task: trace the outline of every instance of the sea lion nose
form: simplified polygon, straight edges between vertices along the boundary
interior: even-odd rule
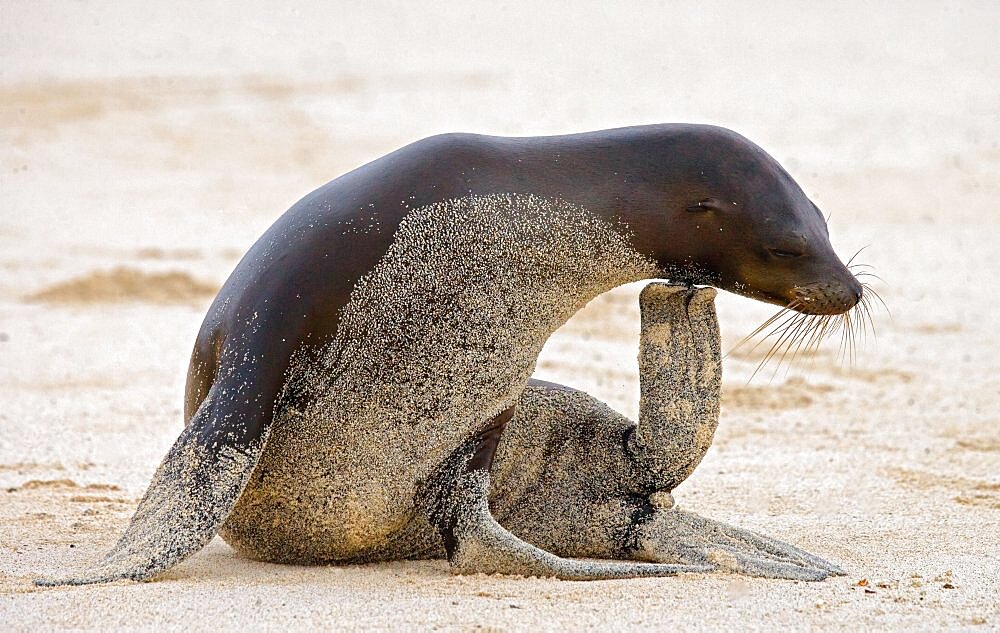
[[[855,305],[862,300],[863,292],[863,287],[856,277],[851,275],[848,285],[848,291],[854,300],[853,304]]]

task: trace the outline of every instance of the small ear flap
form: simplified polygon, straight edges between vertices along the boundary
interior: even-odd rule
[[[694,204],[687,206],[686,210],[690,212],[703,212],[715,210],[720,210],[720,204],[718,200],[713,198],[706,198]]]

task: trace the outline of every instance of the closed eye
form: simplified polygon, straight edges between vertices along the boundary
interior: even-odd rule
[[[804,254],[802,252],[792,251],[777,249],[768,249],[771,254],[776,257],[785,258],[793,258],[800,257]]]
[[[715,210],[720,210],[721,206],[718,200],[713,198],[707,198],[686,207],[686,210],[690,212],[703,212]]]

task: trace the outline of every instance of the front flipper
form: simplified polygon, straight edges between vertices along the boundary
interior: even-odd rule
[[[208,412],[213,410],[210,396],[174,444],[160,465],[126,530],[112,550],[97,564],[79,575],[64,578],[35,580],[38,586],[77,585],[111,582],[124,579],[147,580],[178,563],[199,550],[211,540],[232,509],[252,473],[263,446],[263,437],[244,445],[220,443],[204,426],[211,423]]]
[[[786,543],[672,507],[668,509],[658,509],[638,530],[637,547],[632,557],[637,560],[694,565],[708,565],[716,569],[760,577],[812,581],[823,580],[831,576],[844,575],[844,571],[835,565]]]
[[[566,580],[591,580],[675,575],[682,572],[703,572],[713,568],[708,564],[668,564],[609,561],[587,561],[561,558],[525,542],[500,525],[491,514],[488,501],[490,482],[489,466],[492,461],[492,453],[484,460],[479,438],[471,441],[453,455],[423,492],[424,506],[430,520],[441,533],[453,572],[459,574],[499,574],[546,577],[555,577]]]
[[[274,402],[283,386],[288,354],[258,331],[255,336],[241,337],[259,346],[234,344],[223,352],[221,367],[207,395],[161,463],[125,532],[111,551],[93,567],[79,574],[63,578],[35,580],[38,586],[95,584],[125,579],[146,580],[186,559],[209,542],[229,515],[250,478],[263,450],[273,418]]]
[[[691,474],[709,449],[719,420],[721,385],[720,335],[714,302],[717,293],[714,288],[692,288],[655,282],[648,284],[640,294],[641,325],[639,357],[640,381],[640,408],[638,425],[628,441],[628,448],[638,463],[654,476],[657,490],[672,490]]]

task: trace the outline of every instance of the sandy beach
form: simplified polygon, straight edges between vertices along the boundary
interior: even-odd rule
[[[805,13],[797,3],[632,4],[615,10],[600,3],[501,6],[338,3],[336,8],[206,7],[192,2],[139,8],[115,3],[13,3],[0,5],[0,527],[0,630],[220,629],[529,630],[735,629],[1000,630],[1000,321],[996,308],[1000,261],[1000,58],[994,50],[1000,9],[986,2],[947,7],[909,3],[878,9],[857,2]],[[738,130],[776,156],[828,216],[833,245],[846,258],[855,252],[883,278],[874,285],[890,309],[873,315],[877,336],[862,340],[852,363],[832,343],[790,367],[769,365],[749,381],[766,349],[744,344],[725,357],[722,417],[713,447],[696,473],[674,493],[683,508],[790,542],[841,565],[849,575],[813,584],[720,574],[596,582],[451,575],[444,560],[338,567],[296,567],[245,561],[219,539],[154,582],[48,589],[31,580],[85,565],[114,545],[159,461],[182,428],[183,384],[190,348],[211,298],[247,248],[292,203],[324,182],[415,139],[447,130],[509,135],[554,134],[670,120],[711,123]],[[537,376],[586,390],[634,419],[638,411],[637,342],[639,285],[622,287],[594,300],[550,339],[538,363]],[[723,293],[717,302],[725,352],[774,312],[771,307]]]

